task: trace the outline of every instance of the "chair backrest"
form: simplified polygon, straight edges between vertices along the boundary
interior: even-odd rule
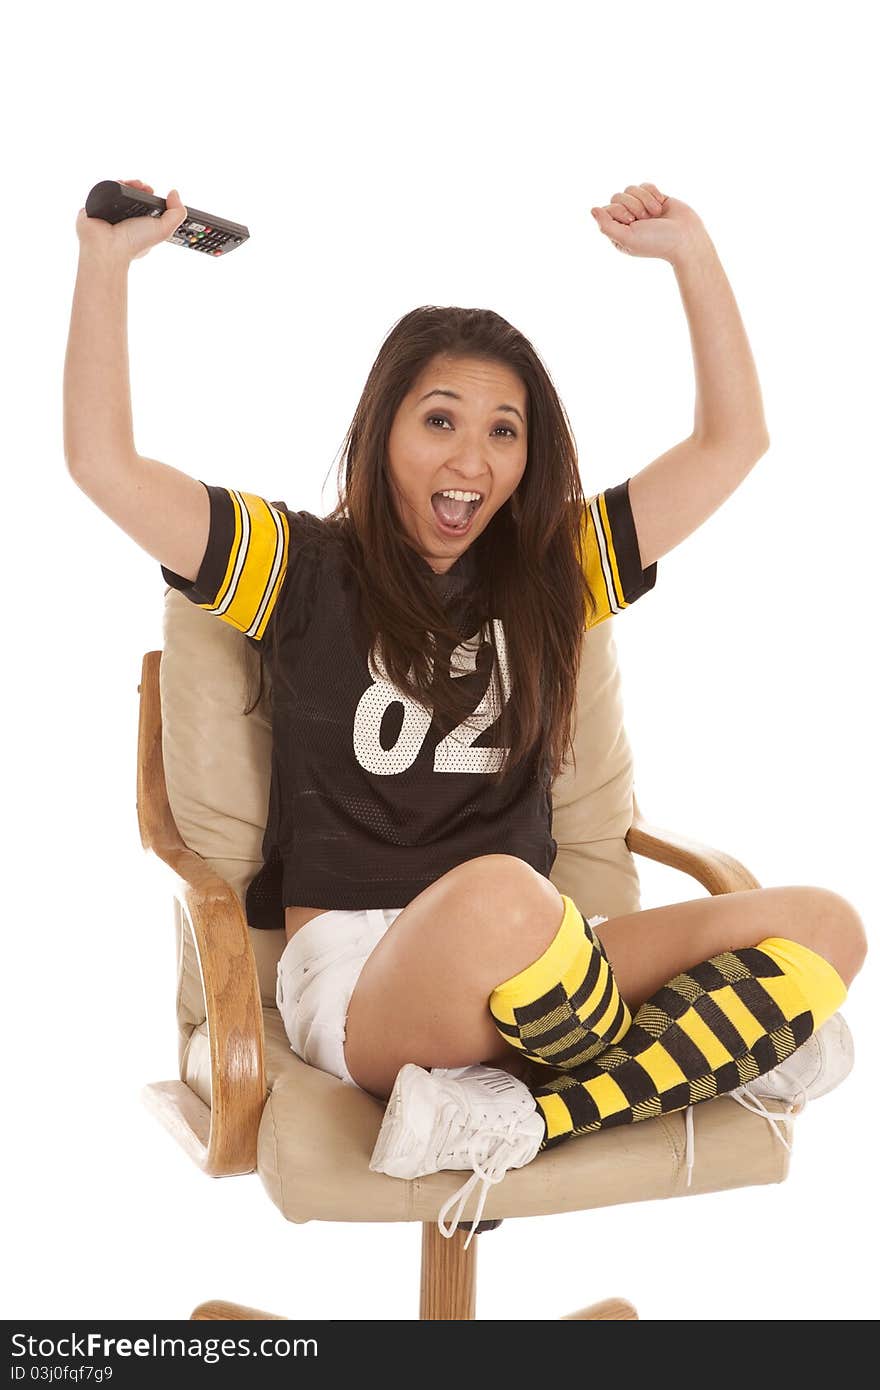
[[[160,671],[163,759],[169,804],[182,839],[234,888],[244,908],[246,887],[262,865],[262,841],[268,813],[271,760],[271,682],[268,677],[261,701],[249,715],[243,713],[256,694],[259,658],[241,633],[169,587],[165,593],[164,640]],[[552,829],[559,848],[550,878],[558,889],[573,898],[585,917],[601,913],[609,917],[640,910],[639,877],[625,838],[633,820],[633,773],[631,749],[624,730],[621,686],[611,618],[585,633],[574,725],[575,764],[566,766],[554,784]],[[284,931],[250,930],[264,1006],[275,1006],[276,965],[285,945]]]

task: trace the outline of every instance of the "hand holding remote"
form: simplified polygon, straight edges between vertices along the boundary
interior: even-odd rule
[[[159,216],[136,216],[112,224],[99,217],[90,217],[82,207],[76,219],[76,229],[82,250],[96,250],[104,255],[117,258],[124,263],[145,256],[152,247],[170,239],[187,217],[187,211],[176,190],[171,190],[166,197],[166,210]],[[153,188],[139,180],[119,180],[128,186],[153,194]]]

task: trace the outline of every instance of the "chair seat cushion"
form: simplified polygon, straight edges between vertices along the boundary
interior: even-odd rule
[[[409,1181],[371,1172],[368,1166],[384,1111],[384,1104],[367,1093],[304,1063],[291,1051],[278,1009],[264,1010],[267,1079],[270,1091],[259,1129],[257,1170],[269,1195],[286,1218],[299,1224],[312,1219],[336,1221],[434,1221],[444,1202],[466,1179],[465,1172],[445,1171]],[[770,1122],[725,1096],[693,1107],[695,1159],[691,1186],[687,1187],[685,1112],[580,1136],[538,1155],[528,1166],[510,1171],[502,1182],[489,1188],[482,1219],[541,1215],[784,1181],[788,1171],[790,1153],[772,1132]],[[792,1121],[785,1120],[785,1137],[791,1142]]]

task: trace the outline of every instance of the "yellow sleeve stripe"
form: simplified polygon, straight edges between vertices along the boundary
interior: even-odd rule
[[[629,496],[629,478],[622,483],[608,489],[586,501],[581,521],[581,545],[586,579],[597,605],[596,613],[591,615],[585,610],[585,626],[591,627],[630,606],[655,585],[657,572],[656,562],[643,569],[636,529]]]
[[[587,621],[586,626],[593,626],[628,606],[623,595],[623,586],[613,540],[613,535],[605,497],[603,492],[588,503],[582,518],[582,539],[587,580],[597,603],[597,612]]]
[[[234,530],[224,575],[213,603],[198,605],[217,615],[248,636],[261,638],[275,605],[287,565],[289,549],[289,524],[286,515],[259,496],[227,488],[233,506]]]

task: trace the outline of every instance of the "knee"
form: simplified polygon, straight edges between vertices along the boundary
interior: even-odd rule
[[[466,892],[485,894],[495,911],[502,915],[508,924],[534,919],[536,911],[551,916],[562,912],[562,898],[555,886],[529,864],[517,856],[498,853],[478,857],[459,866],[456,871]]]
[[[529,960],[542,953],[554,936],[562,920],[563,904],[561,895],[553,884],[525,861],[513,855],[491,854],[465,862],[454,871],[455,887],[461,902],[467,904],[469,917],[476,911],[481,923],[481,934],[484,941],[495,940],[503,950],[513,941]]]
[[[867,953],[867,936],[861,917],[851,903],[840,894],[825,888],[808,889],[812,908],[813,938],[809,943],[832,964],[848,985],[862,967]]]

